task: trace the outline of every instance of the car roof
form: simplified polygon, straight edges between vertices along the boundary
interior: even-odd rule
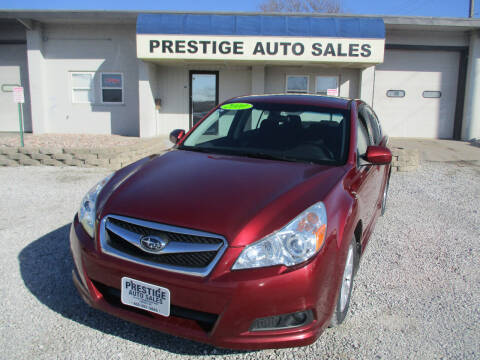
[[[263,95],[256,95],[242,96],[230,99],[225,103],[246,102],[254,104],[257,103],[267,103],[278,104],[282,103],[287,104],[296,104],[310,106],[315,106],[333,108],[346,109],[350,109],[350,102],[353,100],[346,98],[325,96],[321,95],[307,94],[267,94]]]

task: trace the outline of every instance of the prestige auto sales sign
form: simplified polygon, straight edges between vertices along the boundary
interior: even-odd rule
[[[383,63],[384,53],[384,39],[325,38],[305,37],[267,37],[227,36],[177,35],[167,35],[137,34],[137,56],[141,59],[160,59],[213,60],[260,61],[284,61],[293,62],[297,61],[320,62]]]

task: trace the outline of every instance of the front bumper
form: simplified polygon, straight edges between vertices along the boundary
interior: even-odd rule
[[[338,285],[335,269],[335,265],[321,259],[334,259],[330,253],[336,250],[328,246],[308,264],[291,271],[277,267],[236,271],[229,271],[232,262],[237,258],[242,248],[228,248],[213,273],[204,278],[195,277],[148,268],[103,254],[98,250],[100,246],[87,235],[75,217],[70,233],[71,250],[75,265],[73,272],[73,281],[83,299],[91,306],[121,318],[159,331],[224,348],[237,349],[258,349],[302,346],[311,344],[318,338],[328,323],[335,304]],[[167,288],[171,295],[171,315],[166,317],[128,306],[120,302],[120,286],[123,275]],[[305,310],[312,310],[314,320],[310,323],[300,327],[280,330],[250,331],[250,327],[255,319],[275,315],[291,313]]]

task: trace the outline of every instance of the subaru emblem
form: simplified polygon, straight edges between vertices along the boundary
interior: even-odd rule
[[[140,242],[141,248],[145,251],[151,253],[156,254],[160,252],[167,246],[168,242],[168,241],[156,236],[151,235],[141,236]]]

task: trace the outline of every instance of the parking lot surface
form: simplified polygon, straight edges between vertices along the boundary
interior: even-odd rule
[[[118,319],[88,307],[77,294],[71,280],[72,262],[69,251],[68,237],[69,225],[84,193],[108,172],[99,169],[34,167],[0,168],[0,349],[0,359],[238,359],[471,359],[480,357],[480,170],[478,162],[452,162],[448,163],[424,163],[417,172],[392,174],[386,215],[379,219],[356,278],[350,314],[345,323],[338,328],[326,330],[316,343],[309,347],[251,352],[228,351],[152,331]]]

